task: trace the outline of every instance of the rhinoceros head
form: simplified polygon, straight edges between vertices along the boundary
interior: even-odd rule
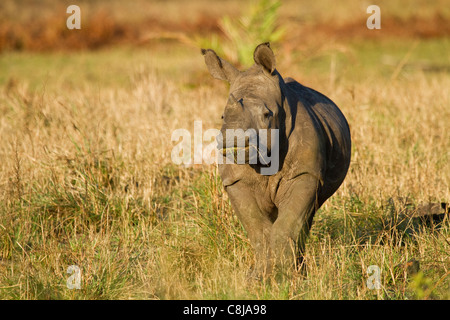
[[[275,68],[275,57],[268,43],[263,43],[256,47],[254,54],[254,65],[245,71],[240,71],[228,62],[220,57],[211,49],[202,49],[202,53],[205,57],[205,61],[209,71],[214,78],[230,82],[230,93],[222,116],[223,122],[221,134],[218,138],[218,148],[222,150],[224,156],[233,155],[234,162],[239,164],[248,163],[253,164],[268,165],[267,161],[270,157],[274,136],[274,130],[278,134],[279,125],[279,110],[282,103],[282,95],[279,83],[281,77]],[[240,159],[237,153],[242,154]],[[245,158],[242,162],[238,161]]]

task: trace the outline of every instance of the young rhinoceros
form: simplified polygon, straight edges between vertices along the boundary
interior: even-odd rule
[[[219,56],[212,49],[202,50],[208,70],[214,78],[228,81],[230,85],[230,95],[223,115],[222,138],[218,138],[218,146],[226,157],[223,164],[219,164],[219,171],[233,208],[245,228],[256,255],[255,276],[264,276],[272,272],[274,267],[283,272],[290,270],[301,262],[306,240],[315,213],[328,198],[336,191],[343,181],[349,168],[351,152],[351,141],[348,123],[338,107],[329,99],[320,93],[302,85],[290,78],[283,79],[275,68],[275,57],[268,42],[255,47],[254,56],[255,65],[245,71],[240,71]],[[234,145],[235,137],[226,137],[231,129],[242,132],[253,131],[253,141],[257,141],[256,147],[250,144],[251,134],[244,136],[245,145]],[[246,151],[242,161],[228,161],[228,150],[233,157],[240,146]],[[258,161],[253,161],[248,151],[257,149]],[[266,160],[272,161],[270,165],[276,169],[262,172],[270,167]],[[260,152],[260,140],[265,148]],[[261,134],[265,129],[266,135],[261,139]]]

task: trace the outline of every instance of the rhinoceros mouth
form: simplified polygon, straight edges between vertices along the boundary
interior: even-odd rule
[[[233,158],[233,162],[237,164],[250,164],[253,162],[249,159],[250,151],[250,150],[254,150],[256,151],[254,155],[255,158],[256,156],[256,160],[254,164],[260,164],[258,165],[268,166],[270,163],[270,161],[267,161],[267,155],[262,153],[256,146],[252,145],[248,146],[242,147],[236,147],[236,146],[220,148],[219,150],[221,151],[223,156],[227,158],[232,157]],[[238,159],[239,161],[238,154],[241,152],[245,152],[245,158],[244,156],[245,161],[242,163],[238,163]]]
[[[219,149],[221,150],[223,155],[225,156],[230,153],[232,152],[234,154],[240,151],[246,151],[246,152],[250,150],[250,146],[245,146],[247,147],[226,147]]]

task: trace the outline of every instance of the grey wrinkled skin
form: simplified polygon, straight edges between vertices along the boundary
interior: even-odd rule
[[[268,275],[276,271],[285,274],[301,264],[306,241],[315,213],[328,198],[339,188],[345,177],[349,168],[351,153],[351,141],[349,127],[345,117],[332,101],[320,93],[301,84],[290,78],[283,79],[275,68],[275,57],[268,43],[263,43],[256,47],[254,54],[255,65],[245,71],[240,71],[219,56],[212,49],[202,50],[208,70],[214,78],[230,82],[230,95],[223,114],[223,125],[221,131],[225,136],[225,129],[279,129],[279,165],[275,174],[263,176],[260,172],[263,164],[225,164],[219,164],[219,171],[234,210],[247,232],[250,241],[255,251],[256,260],[253,275],[258,277]],[[219,141],[219,149],[226,146]]]

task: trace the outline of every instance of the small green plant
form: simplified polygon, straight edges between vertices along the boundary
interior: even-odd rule
[[[420,270],[413,278],[411,283],[410,284],[410,288],[413,290],[415,299],[420,299],[418,300],[427,299],[431,294],[433,289],[432,286],[432,281],[433,280],[428,277],[426,277]]]
[[[210,48],[214,50],[220,55],[224,56],[226,59],[244,66],[250,66],[253,62],[253,50],[259,44],[265,42],[279,42],[285,34],[285,28],[277,25],[277,23],[281,1],[267,0],[261,0],[252,4],[247,12],[237,19],[225,15],[219,22],[219,26],[225,35],[227,40],[220,41],[218,36],[214,35],[207,39],[203,38],[198,41],[201,46]]]

